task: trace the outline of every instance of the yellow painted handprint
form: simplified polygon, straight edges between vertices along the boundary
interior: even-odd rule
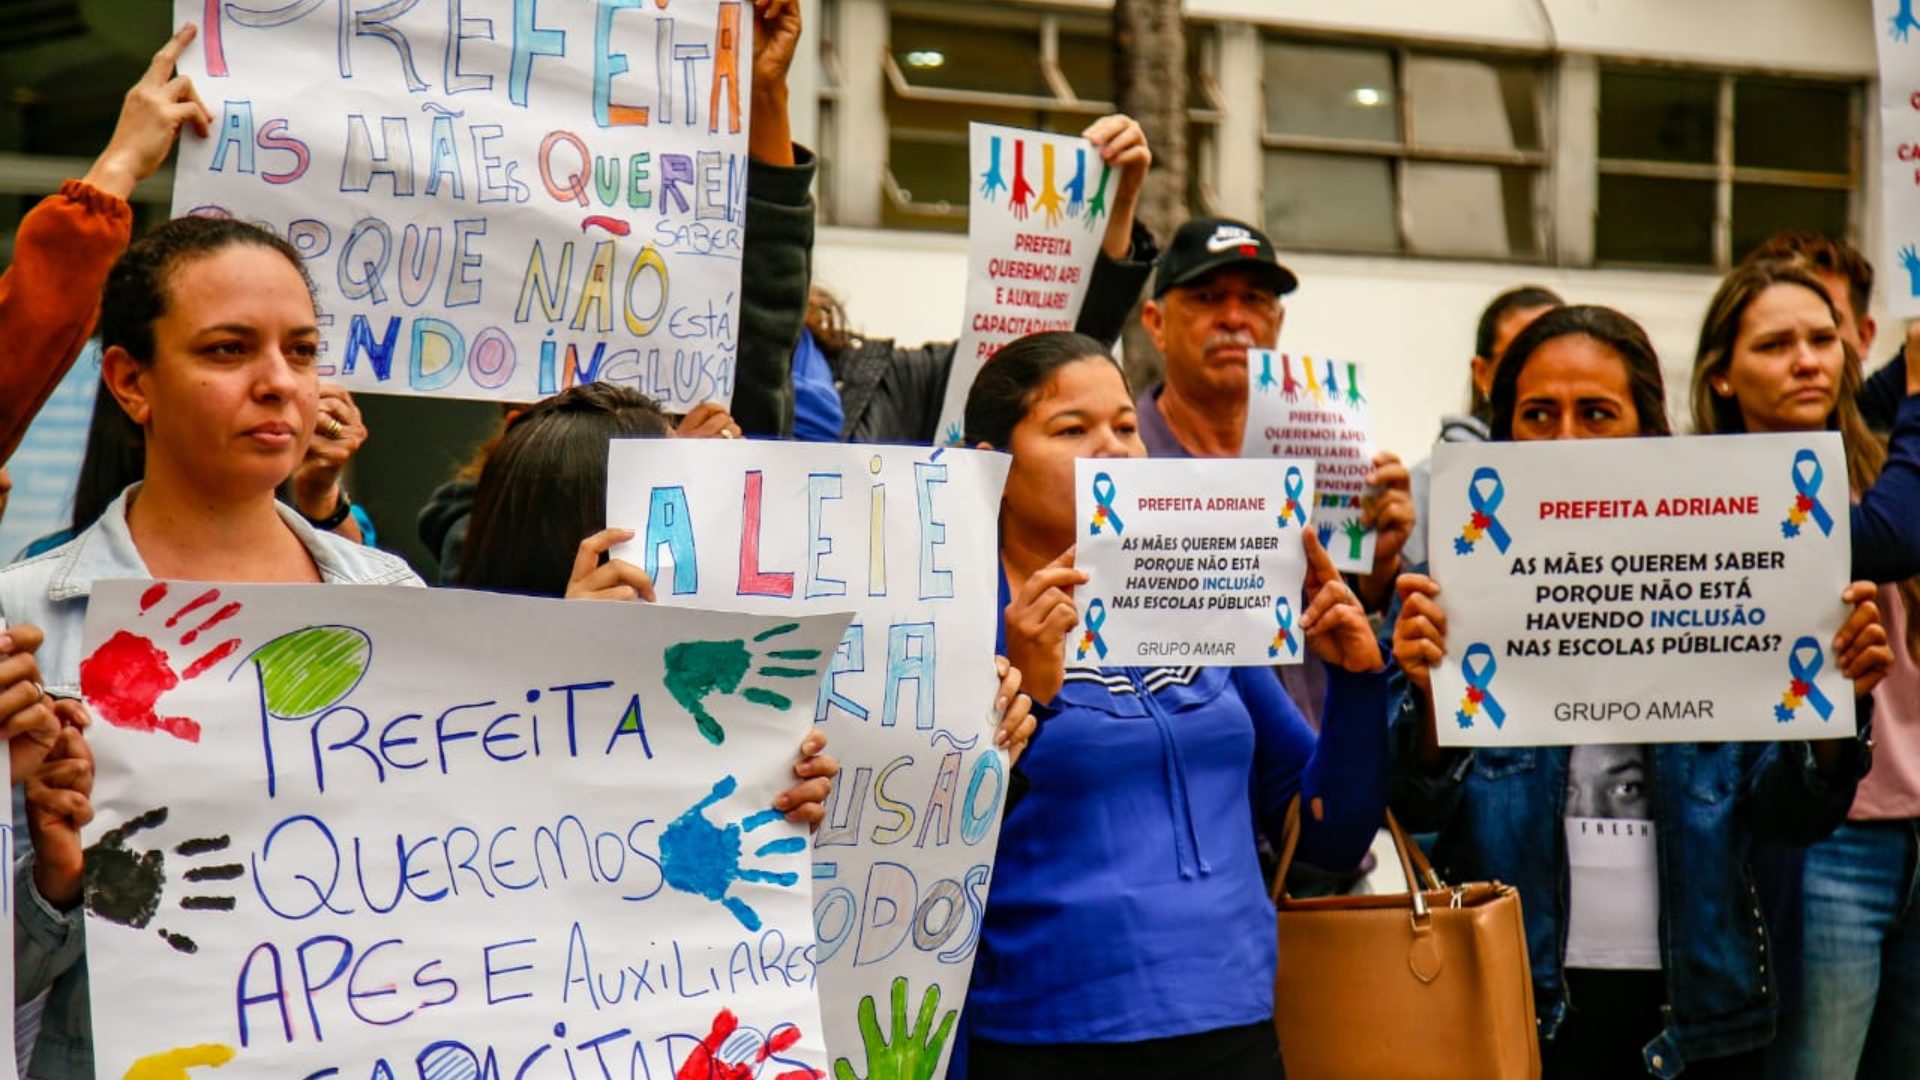
[[[222,1067],[234,1058],[236,1050],[226,1045],[208,1043],[172,1049],[138,1059],[125,1073],[123,1080],[190,1080],[189,1070],[198,1067]]]
[[[1061,218],[1064,201],[1055,179],[1055,146],[1049,142],[1042,145],[1042,184],[1036,206],[1045,212],[1048,226],[1056,226]]]

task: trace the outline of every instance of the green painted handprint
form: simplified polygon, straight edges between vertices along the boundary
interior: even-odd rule
[[[1349,544],[1348,557],[1350,561],[1357,561],[1362,558],[1364,540],[1372,531],[1356,517],[1347,520],[1343,526],[1343,533]]]
[[[941,992],[937,985],[928,987],[923,997],[914,1027],[908,1033],[906,1014],[907,980],[902,976],[891,983],[892,1042],[879,1030],[874,997],[862,998],[857,1015],[866,1054],[867,1073],[864,1080],[930,1080],[939,1066],[944,1048],[957,1018],[957,1010],[948,1010],[942,1018],[938,1030],[933,1032],[933,1020],[939,1008]],[[849,1059],[840,1057],[834,1064],[834,1080],[862,1080]]]
[[[1089,204],[1085,220],[1086,227],[1091,231],[1106,212],[1106,199],[1108,183],[1112,172],[1111,166],[1103,164],[1102,169],[1095,193]]]
[[[727,696],[737,692],[746,700],[784,712],[793,706],[792,698],[762,686],[741,687],[750,670],[757,675],[779,679],[803,679],[818,674],[817,667],[797,667],[773,663],[753,669],[756,658],[746,641],[737,640],[681,642],[667,648],[664,658],[664,684],[676,701],[692,715],[702,736],[714,746],[723,743],[726,733],[706,707],[706,699],[716,692]],[[773,661],[819,661],[822,652],[815,649],[773,649],[765,655]],[[798,629],[798,623],[787,623],[767,630],[752,638],[757,646]]]

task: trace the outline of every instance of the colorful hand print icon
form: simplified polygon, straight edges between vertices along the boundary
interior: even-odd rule
[[[199,742],[201,724],[187,717],[162,717],[155,710],[160,698],[183,681],[196,679],[240,647],[239,638],[221,640],[177,672],[169,655],[147,637],[121,629],[80,663],[81,690],[98,715],[110,725],[138,731],[161,731],[188,742]],[[218,606],[220,591],[207,588],[179,607],[164,621],[163,628],[172,631],[187,623],[177,638],[180,647],[192,647],[200,636],[241,611],[237,601]],[[143,618],[169,595],[170,585],[160,581],[142,592],[138,613]]]
[[[862,998],[856,1014],[866,1055],[867,1075],[863,1077],[856,1073],[850,1060],[842,1057],[834,1065],[835,1080],[930,1080],[939,1066],[943,1050],[957,1019],[957,1010],[950,1009],[942,1016],[937,1031],[933,1029],[934,1018],[939,1010],[941,992],[938,985],[929,986],[923,995],[914,1025],[910,1031],[907,1026],[906,1008],[908,980],[901,976],[891,983],[891,1039],[879,1029],[874,997]]]
[[[684,642],[668,647],[664,657],[664,684],[676,701],[692,715],[702,736],[715,746],[724,742],[725,731],[706,706],[713,694],[731,695],[737,692],[747,701],[783,712],[791,710],[793,699],[765,685],[742,685],[749,673],[769,679],[806,679],[818,674],[821,650],[804,648],[772,649],[765,654],[766,663],[756,668],[756,652],[742,639]],[[754,646],[763,646],[798,629],[799,623],[786,623],[763,632],[752,638]],[[799,662],[811,662],[809,666],[794,666]]]
[[[803,1034],[796,1025],[784,1022],[765,1034],[741,1025],[731,1009],[724,1009],[715,1017],[708,1034],[692,1052],[676,1074],[675,1080],[759,1080],[770,1058],[796,1044]],[[818,1080],[823,1074],[811,1068],[802,1067],[771,1074],[770,1080]]]
[[[191,1069],[202,1067],[218,1068],[230,1062],[236,1055],[233,1047],[210,1043],[176,1048],[137,1059],[123,1075],[123,1080],[189,1080]]]
[[[84,852],[86,881],[85,902],[87,910],[105,920],[142,930],[156,917],[168,882],[164,854],[159,848],[137,851],[128,847],[128,841],[137,834],[166,824],[169,808],[155,807],[110,830]],[[231,839],[226,835],[188,839],[174,846],[175,855],[188,859],[225,858]],[[181,876],[193,885],[236,880],[245,875],[245,866],[237,862],[193,865]],[[177,904],[182,910],[232,912],[237,902],[233,895],[209,894],[183,896]],[[195,953],[199,946],[188,936],[159,929],[160,937],[178,952]]]
[[[661,867],[667,885],[677,891],[698,895],[723,905],[747,930],[758,931],[762,922],[756,910],[729,892],[736,882],[762,882],[788,887],[798,884],[799,874],[741,866],[743,835],[782,820],[782,813],[768,808],[748,815],[737,824],[718,825],[708,818],[705,811],[737,791],[737,780],[729,774],[716,782],[710,793],[667,826],[660,837]],[[803,852],[809,844],[804,837],[790,836],[770,841],[755,849],[755,856]]]

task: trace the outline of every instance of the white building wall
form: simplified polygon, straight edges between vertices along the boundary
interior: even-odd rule
[[[1376,373],[1370,397],[1383,444],[1413,461],[1425,456],[1443,414],[1464,411],[1475,324],[1484,304],[1500,291],[1522,282],[1547,285],[1571,301],[1606,304],[1628,313],[1646,326],[1666,366],[1674,418],[1683,416],[1686,383],[1700,320],[1717,279],[1705,274],[1561,270],[1493,264],[1285,254],[1282,259],[1302,277],[1301,289],[1290,297],[1280,345],[1285,349],[1360,359]],[[868,333],[909,344],[957,338],[963,315],[966,270],[964,237],[824,228],[816,249],[815,278],[845,300],[854,323]]]
[[[1324,350],[1364,360],[1378,372],[1373,402],[1384,445],[1414,460],[1424,456],[1443,414],[1463,410],[1475,320],[1487,299],[1521,282],[1546,284],[1571,300],[1615,306],[1645,324],[1666,364],[1673,417],[1683,423],[1686,382],[1700,318],[1718,278],[1711,274],[1560,269],[1525,265],[1282,253],[1304,282],[1290,301],[1281,347],[1308,352]],[[1190,19],[1289,27],[1305,31],[1572,53],[1577,70],[1587,56],[1626,57],[1749,70],[1871,78],[1875,67],[1870,0],[1371,0],[1188,0]],[[965,289],[965,241],[958,236],[830,227],[820,230],[815,259],[815,278],[843,296],[854,324],[868,333],[912,343],[958,337]],[[1218,199],[1229,212],[1256,214],[1258,182],[1237,174],[1261,166],[1245,138],[1240,153],[1222,155]],[[1877,257],[1877,175],[1863,168],[1862,236],[1869,255]],[[1257,38],[1230,25],[1222,45],[1235,70],[1256,62]],[[1592,181],[1589,176],[1563,178],[1562,203]],[[1067,0],[1058,6],[1105,11],[1110,0]],[[877,0],[841,0],[844,9],[878,8]],[[1253,86],[1228,96],[1258,106]],[[870,27],[861,27],[861,51],[875,47]],[[873,132],[842,132],[841,140],[872,139]],[[1229,117],[1228,127],[1245,127],[1246,117]],[[1888,327],[1882,340],[1897,340],[1899,327]],[[1871,106],[1866,146],[1875,139]]]

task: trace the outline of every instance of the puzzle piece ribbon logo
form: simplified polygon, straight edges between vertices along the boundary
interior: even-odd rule
[[[1791,479],[1796,492],[1794,503],[1781,527],[1784,538],[1791,539],[1798,537],[1804,524],[1810,517],[1823,534],[1830,537],[1835,520],[1818,498],[1824,479],[1824,470],[1815,452],[1809,448],[1796,451],[1791,468]]]
[[[1306,509],[1304,503],[1305,484],[1304,475],[1298,466],[1289,466],[1285,475],[1283,484],[1285,500],[1277,520],[1278,527],[1283,530],[1291,523],[1303,526],[1306,524]]]
[[[1823,721],[1832,719],[1833,703],[1814,682],[1824,665],[1824,653],[1818,640],[1811,636],[1802,636],[1796,640],[1788,656],[1790,686],[1774,709],[1776,720],[1784,724],[1794,720],[1801,705],[1809,703]]]
[[[1084,622],[1085,628],[1077,648],[1077,659],[1085,661],[1090,651],[1095,652],[1100,659],[1104,660],[1108,653],[1108,647],[1100,632],[1106,618],[1106,610],[1103,600],[1096,598],[1089,603]]]
[[[1124,535],[1124,523],[1113,504],[1117,494],[1117,488],[1110,474],[1104,471],[1096,474],[1091,483],[1091,490],[1097,505],[1090,521],[1090,535],[1100,535],[1105,527],[1110,525],[1115,535]]]
[[[1468,686],[1455,717],[1461,730],[1473,728],[1476,715],[1484,711],[1497,729],[1503,727],[1506,716],[1505,710],[1491,692],[1490,685],[1497,671],[1497,663],[1492,648],[1482,643],[1475,643],[1466,649],[1461,662],[1461,670]]]
[[[1286,596],[1279,596],[1275,603],[1275,614],[1277,629],[1269,647],[1269,657],[1279,657],[1284,646],[1287,656],[1298,655],[1298,644],[1293,631],[1294,615],[1290,601]]]
[[[1467,493],[1472,512],[1468,522],[1454,542],[1455,553],[1465,556],[1472,553],[1481,539],[1490,539],[1499,552],[1505,554],[1511,543],[1512,538],[1496,514],[1504,500],[1504,483],[1497,470],[1491,467],[1480,467],[1475,470],[1470,479]]]

